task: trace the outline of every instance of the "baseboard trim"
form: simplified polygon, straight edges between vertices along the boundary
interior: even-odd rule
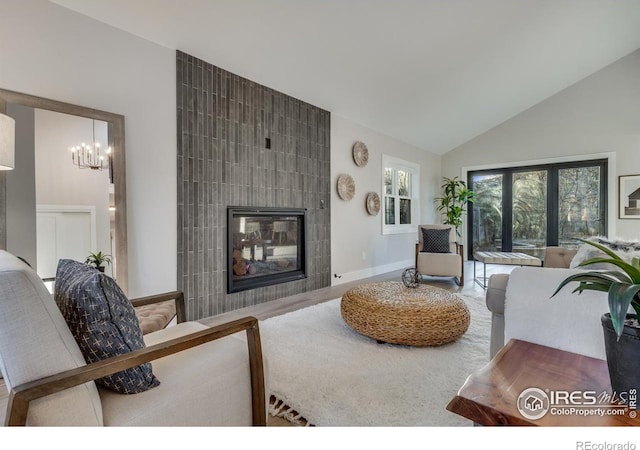
[[[332,282],[332,286],[334,286],[351,282],[381,274],[405,268],[413,267],[415,263],[413,259],[406,260],[380,266],[378,266],[340,274],[340,278],[333,277]]]

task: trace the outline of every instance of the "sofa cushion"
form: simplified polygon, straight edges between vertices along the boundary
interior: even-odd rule
[[[450,240],[451,228],[435,229],[437,228],[423,228],[421,229],[423,236],[423,246],[422,251],[432,253],[450,253]]]
[[[551,297],[561,282],[569,276],[581,272],[575,269],[517,267],[510,273],[506,289],[504,312],[504,343],[514,338],[600,359],[605,359],[605,352],[601,316],[609,311],[607,294],[603,292],[585,291],[580,294],[572,292],[578,283],[571,283],[563,288],[556,296]]]
[[[612,239],[597,236],[586,240],[597,243],[610,249],[625,261],[630,263],[634,257],[640,257],[640,242],[634,241],[627,241],[616,239]],[[581,263],[592,258],[603,257],[608,257],[604,252],[588,244],[582,243],[578,249],[570,264],[570,268],[576,268],[588,270],[620,270],[617,266],[605,263],[598,263],[585,266],[580,266]]]
[[[91,266],[72,260],[64,259],[59,261],[56,275],[55,292],[55,300],[87,362],[94,362],[133,351],[144,347],[143,335],[133,307],[130,302],[113,279]],[[142,392],[159,385],[159,380],[154,376],[150,362],[98,379],[96,383],[119,393],[130,394]]]

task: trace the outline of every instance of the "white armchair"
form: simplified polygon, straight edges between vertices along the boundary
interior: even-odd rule
[[[266,388],[258,323],[255,318],[248,317],[211,328],[197,322],[184,322],[144,336],[145,346],[138,350],[89,364],[85,360],[53,297],[35,272],[16,257],[0,250],[0,367],[9,395],[4,425],[79,426],[229,426],[266,425]],[[95,380],[150,361],[161,385],[140,393],[124,395],[96,386]]]
[[[456,282],[459,286],[463,286],[464,282],[464,268],[463,245],[456,241],[456,233],[454,227],[450,225],[418,225],[418,242],[415,249],[415,269],[422,275],[448,277],[454,277]],[[425,242],[425,235],[429,238]]]

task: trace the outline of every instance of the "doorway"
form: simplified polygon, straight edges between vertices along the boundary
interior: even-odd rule
[[[546,246],[576,247],[579,242],[575,239],[607,234],[607,159],[599,160],[474,171],[468,172],[468,186],[475,192],[475,202],[469,210],[468,232],[470,237],[469,258],[477,251],[491,251],[520,252],[543,259]]]

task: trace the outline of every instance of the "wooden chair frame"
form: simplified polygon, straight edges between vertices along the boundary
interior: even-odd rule
[[[30,402],[35,400],[118,372],[130,368],[242,331],[246,331],[249,357],[252,398],[252,421],[254,426],[266,426],[266,396],[264,382],[264,372],[262,351],[258,320],[254,317],[248,316],[204,330],[131,352],[63,372],[14,387],[10,392],[5,423],[8,426],[22,426],[26,425]],[[176,291],[132,300],[134,307],[172,299],[176,301],[177,320],[182,323],[185,319],[184,298],[182,292]]]

